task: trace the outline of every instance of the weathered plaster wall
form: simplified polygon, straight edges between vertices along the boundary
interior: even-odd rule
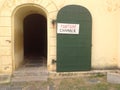
[[[13,46],[15,48],[11,48],[15,50],[12,51],[14,52],[14,57],[13,58],[15,61],[15,66],[14,67],[16,68],[20,66],[23,60],[23,17],[22,19],[23,15],[20,14],[22,13],[15,13],[13,21],[14,26],[13,24],[13,28],[12,31],[14,28],[14,33],[12,33],[13,35],[11,36],[14,36],[14,39],[12,39],[12,43],[14,43]]]
[[[120,9],[115,6],[118,2],[114,1],[115,2],[117,3],[114,3],[113,4],[112,0],[106,0],[102,1],[104,0],[99,1],[101,0],[97,1],[98,2],[94,4],[95,6],[91,9],[92,13],[91,11],[93,18],[93,40],[92,44],[93,42],[92,53],[92,62],[93,68],[103,68],[101,69],[108,68],[113,68],[117,67],[118,61],[118,57],[117,53],[118,49],[118,25],[117,27],[118,23],[117,21],[118,17],[117,16],[118,12]]]
[[[119,26],[120,20],[120,0],[74,0],[0,0],[0,73],[5,72],[10,73],[12,70],[12,66],[15,64],[13,50],[14,49],[13,32],[13,27],[12,23],[13,15],[12,15],[15,9],[16,8],[20,5],[31,3],[32,4],[36,4],[41,7],[45,11],[47,15],[48,25],[48,69],[51,70],[55,69],[55,65],[51,65],[51,61],[52,59],[56,59],[56,28],[51,24],[51,20],[56,19],[57,12],[63,7],[67,5],[74,4],[83,6],[87,8],[91,13],[93,22],[92,27],[92,68],[97,69],[103,68],[101,69],[109,68],[113,68],[119,66],[120,68],[120,24]]]

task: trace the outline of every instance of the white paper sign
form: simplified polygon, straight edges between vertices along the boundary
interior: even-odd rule
[[[75,24],[63,23],[58,23],[57,26],[57,33],[60,34],[79,34],[79,26],[80,28],[79,24]]]

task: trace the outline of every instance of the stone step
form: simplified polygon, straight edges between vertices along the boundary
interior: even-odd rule
[[[34,70],[38,71],[43,70],[47,70],[46,66],[34,67],[28,67],[22,66],[22,67],[16,70],[16,72],[19,71],[27,71],[25,70],[30,71],[36,71]]]
[[[20,73],[39,73],[43,72],[47,73],[49,71],[45,70],[36,71],[38,70],[33,71],[31,70],[29,71],[17,71],[13,72],[13,74]]]
[[[47,81],[48,76],[26,76],[20,77],[16,76],[18,77],[12,77],[11,82],[24,82],[37,81]]]
[[[13,77],[17,76],[21,77],[20,76],[22,77],[23,76],[48,76],[49,74],[50,73],[46,73],[40,72],[42,73],[23,73],[19,74],[17,73],[12,75]]]
[[[49,73],[46,69],[43,69],[39,68],[41,69],[37,68],[23,68],[18,70],[17,70],[13,72],[11,81],[14,82],[22,82],[27,81],[25,82],[34,81],[47,81],[47,80]]]
[[[45,69],[43,67],[42,69],[34,68],[25,68],[23,69],[19,69],[21,70],[14,71],[12,76],[46,76],[50,73]]]

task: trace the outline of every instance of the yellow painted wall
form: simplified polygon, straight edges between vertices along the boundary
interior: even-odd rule
[[[14,41],[13,48],[11,48],[15,50],[13,50],[14,54],[13,60],[15,61],[15,66],[13,67],[17,68],[22,64],[20,63],[24,63],[22,62],[23,60],[23,15],[20,14],[22,13],[15,13],[12,24],[13,24],[13,34],[12,32],[13,36],[13,40],[11,41]]]
[[[120,11],[118,11],[117,20],[118,24],[117,22],[118,32],[118,66],[120,69]]]
[[[20,63],[22,59],[23,55],[23,49],[21,49],[22,45],[22,42],[15,43],[20,40],[21,42],[22,38],[18,38],[22,36],[22,27],[21,29],[20,27],[22,26],[20,20],[16,19],[21,16],[25,17],[23,16],[30,12],[23,12],[25,13],[24,15],[18,14],[14,16],[16,17],[13,16],[13,12],[15,12],[16,8],[19,8],[20,4],[22,7],[22,5],[30,3],[34,6],[34,4],[39,6],[43,11],[41,13],[40,11],[41,15],[45,10],[48,23],[48,69],[50,70],[54,70],[56,69],[56,65],[52,65],[51,63],[52,59],[56,59],[56,28],[52,25],[51,21],[55,19],[59,10],[63,7],[67,5],[75,4],[76,5],[80,5],[86,7],[90,12],[92,16],[92,64],[92,68],[95,69],[102,69],[115,68],[120,67],[120,19],[120,0],[72,0],[0,0],[0,48],[0,73],[6,72],[10,73],[15,66],[15,58],[20,56],[19,60],[18,60],[16,65],[18,66]],[[21,34],[17,35],[16,33],[13,35],[13,30],[17,30],[17,32],[21,33]],[[16,47],[18,47],[15,49],[20,49],[19,52],[15,50],[13,50],[15,46]],[[17,26],[18,24],[21,25],[14,29],[14,25]],[[14,38],[12,37],[15,35],[16,39],[16,42],[14,42]],[[12,24],[12,23],[14,19],[15,19],[15,24]],[[29,9],[25,8],[27,9],[23,11],[27,11]],[[17,52],[13,55],[14,51]],[[33,9],[37,11],[39,9]],[[17,53],[22,53],[17,56],[18,55]]]

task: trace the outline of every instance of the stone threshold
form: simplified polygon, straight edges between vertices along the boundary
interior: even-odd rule
[[[119,70],[90,70],[92,71],[87,71],[73,72],[49,72],[49,78],[55,79],[62,78],[66,78],[75,77],[79,77],[92,76],[106,76],[108,72],[109,73],[112,72],[116,72]]]

